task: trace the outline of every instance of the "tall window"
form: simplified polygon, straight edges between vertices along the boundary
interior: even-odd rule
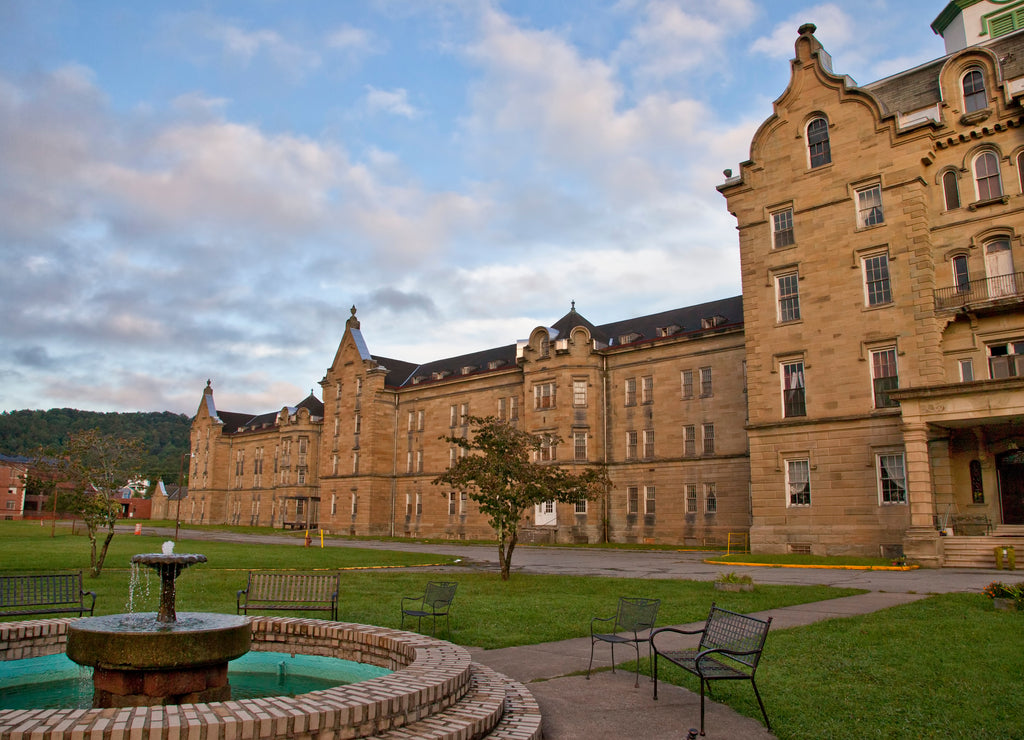
[[[964,113],[970,113],[987,107],[987,98],[984,83],[984,78],[980,70],[976,69],[971,69],[963,76],[962,81]]]
[[[958,255],[953,257],[952,262],[952,267],[955,286],[958,293],[967,292],[970,290],[970,282],[967,257],[963,255]]]
[[[626,431],[626,459],[636,459],[637,455],[638,441],[638,435],[637,431]]]
[[[716,484],[713,482],[704,483],[705,513],[709,514],[713,514],[717,512],[717,501]]]
[[[857,207],[857,221],[859,227],[868,227],[884,223],[884,215],[882,205],[880,184],[856,191]]]
[[[786,460],[786,482],[789,506],[809,506],[811,502],[811,489],[809,477],[809,460],[805,459]]]
[[[712,374],[712,367],[702,367],[700,370],[700,393],[701,397],[710,397],[713,395]]]
[[[864,258],[863,263],[865,286],[865,299],[868,306],[884,305],[892,301],[887,253]]]
[[[573,397],[573,405],[576,407],[585,407],[587,404],[587,381],[584,379],[575,379],[572,381]]]
[[[703,454],[714,454],[715,450],[715,444],[714,423],[706,423],[702,425],[703,450]]]
[[[534,386],[535,408],[538,410],[552,408],[555,406],[555,384],[551,382],[540,384]]]
[[[949,170],[943,174],[942,179],[943,192],[946,210],[952,210],[960,207],[960,197],[958,185],[958,180],[956,172]]]
[[[460,424],[464,426],[468,424],[469,420],[469,410],[468,403],[460,404],[460,415],[459,420]]]
[[[458,420],[458,409],[457,405],[450,405],[450,426],[453,427],[457,426]]]
[[[886,504],[907,504],[906,474],[905,470],[904,455],[900,454],[881,454],[877,456],[878,483],[881,503]]]
[[[625,406],[632,406],[636,404],[636,378],[626,378],[624,385],[624,402]]]
[[[1017,166],[1019,182],[1020,191],[1024,194],[1024,151],[1017,155]]]
[[[583,500],[576,501],[574,508],[575,514],[583,515],[587,514],[587,505],[588,503],[586,499],[581,499]]]
[[[871,351],[874,404],[875,408],[883,408],[899,406],[898,402],[891,399],[889,393],[899,387],[896,359],[896,348],[891,348]]]
[[[798,286],[799,278],[797,272],[776,276],[776,284],[778,311],[778,322],[783,323],[800,319],[800,313],[799,290]]]
[[[691,457],[696,455],[696,448],[695,425],[684,425],[683,430],[683,452],[684,456]]]
[[[698,509],[697,488],[696,484],[685,484],[686,504],[686,514],[693,514],[697,513]]]
[[[788,418],[806,416],[804,365],[802,361],[786,363],[782,364],[783,400],[784,416]]]
[[[650,458],[654,456],[654,447],[655,435],[654,430],[644,430],[643,435],[643,458]]]
[[[960,374],[961,382],[974,382],[973,359],[960,359],[958,363]]]
[[[498,419],[504,421],[507,417],[507,402],[506,398],[502,397],[498,398],[497,405],[497,415]]]
[[[539,460],[544,461],[552,461],[556,459],[556,446],[553,441],[553,438],[545,434],[541,441],[538,454]]]
[[[518,397],[513,396],[509,398],[509,418],[511,421],[515,421],[519,419],[519,410]]]
[[[684,399],[693,397],[694,389],[694,375],[692,370],[688,369],[681,371],[681,392]]]
[[[574,453],[574,459],[578,461],[583,461],[587,460],[587,432],[583,431],[573,431]]]
[[[627,488],[627,514],[636,515],[639,511],[639,491],[638,487],[632,486]]]
[[[809,122],[806,132],[810,167],[815,168],[830,163],[831,159],[828,126],[827,119],[820,117]]]
[[[998,158],[994,152],[986,151],[978,155],[974,160],[974,172],[978,199],[982,201],[1001,197],[1003,195]]]
[[[644,513],[648,515],[654,515],[656,511],[655,501],[656,497],[656,486],[644,486]]]
[[[773,248],[777,249],[795,244],[793,220],[793,208],[787,208],[771,214],[773,244]]]
[[[646,376],[641,378],[641,403],[646,404],[653,403],[653,391],[654,381],[653,376]]]

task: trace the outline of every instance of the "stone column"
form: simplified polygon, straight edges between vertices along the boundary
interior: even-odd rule
[[[942,544],[934,523],[934,516],[936,512],[934,494],[932,486],[929,453],[928,429],[925,423],[905,423],[903,429],[907,482],[907,491],[911,522],[904,535],[904,554],[910,560],[924,567],[940,567],[942,563]]]

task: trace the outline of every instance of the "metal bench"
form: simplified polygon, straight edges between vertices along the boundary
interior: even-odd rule
[[[0,617],[71,613],[92,615],[96,598],[95,592],[83,590],[82,571],[67,573],[8,575],[0,575]],[[91,599],[86,606],[86,596]]]
[[[247,586],[236,594],[237,614],[246,614],[250,611],[320,611],[329,612],[332,620],[337,620],[340,577],[338,573],[249,572]]]
[[[772,619],[764,620],[718,608],[713,602],[704,628],[700,630],[687,630],[665,627],[653,631],[650,640],[654,655],[654,699],[657,700],[657,667],[659,657],[698,677],[700,682],[700,735],[704,736],[705,688],[710,694],[710,680],[750,680],[767,728],[772,729],[755,681],[755,674]],[[680,635],[701,635],[698,648],[670,649],[671,634]]]
[[[633,644],[637,661],[635,687],[639,687],[640,659],[640,642],[649,642],[649,631],[654,628],[660,604],[658,599],[620,597],[616,616],[607,618],[593,617],[590,624],[591,638],[590,660],[587,671],[587,679],[589,680],[593,661],[595,644],[599,641],[609,643],[611,648],[612,671],[615,672],[614,644]],[[641,632],[648,632],[648,636],[640,637]]]
[[[433,621],[431,634],[435,633],[437,617],[441,616],[445,617],[448,632],[450,636],[450,610],[457,588],[457,582],[428,582],[422,595],[403,597],[400,604],[402,616],[401,625],[404,629],[404,618],[408,616],[417,618],[417,630],[419,630],[422,617],[431,617]]]

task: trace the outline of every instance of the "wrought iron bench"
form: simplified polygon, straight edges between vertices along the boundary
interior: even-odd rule
[[[82,571],[67,573],[8,575],[0,576],[0,616],[18,616],[69,613],[88,614],[92,616],[96,598],[95,592],[83,590]],[[86,596],[91,597],[87,606]]]
[[[401,601],[402,627],[404,629],[404,620],[406,616],[417,618],[417,632],[423,617],[431,617],[433,621],[431,634],[435,633],[437,617],[441,616],[445,617],[448,632],[450,636],[450,609],[453,602],[458,584],[454,582],[427,582],[423,595],[403,597]]]
[[[616,616],[607,618],[593,617],[590,624],[591,636],[591,650],[587,673],[587,679],[589,680],[596,642],[601,641],[609,643],[611,648],[612,672],[615,670],[614,648],[616,644],[634,644],[637,660],[635,687],[639,687],[640,658],[639,643],[648,641],[649,635],[641,638],[640,633],[653,629],[661,601],[656,599],[621,597],[619,601]],[[599,630],[603,627],[605,631],[595,631],[596,626]]]
[[[653,631],[650,638],[654,656],[654,699],[657,700],[657,667],[659,657],[698,677],[700,682],[700,735],[704,736],[705,687],[710,694],[710,680],[750,680],[768,730],[772,729],[755,681],[755,675],[772,619],[764,620],[718,608],[713,602],[704,628],[700,630],[684,630],[676,628],[661,628]],[[701,635],[698,648],[670,649],[668,643],[672,634],[681,635]]]
[[[313,573],[272,572],[249,572],[247,587],[237,592],[236,598],[237,614],[246,614],[250,611],[320,611],[329,612],[332,620],[337,620],[340,577],[338,572]]]

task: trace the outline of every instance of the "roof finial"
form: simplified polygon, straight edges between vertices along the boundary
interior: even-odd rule
[[[346,322],[346,326],[353,329],[360,329],[360,324],[356,316],[356,312],[357,310],[354,303],[350,309],[351,316]]]
[[[575,312],[575,299],[571,300],[571,311],[574,312]]]

